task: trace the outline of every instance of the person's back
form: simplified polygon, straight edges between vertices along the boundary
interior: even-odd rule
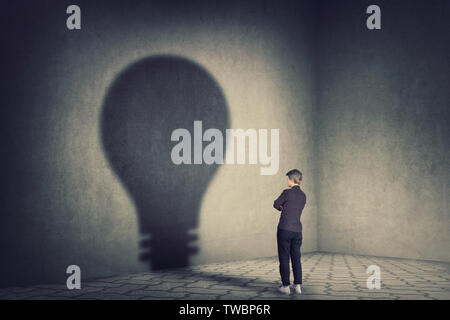
[[[279,219],[278,228],[295,232],[302,232],[302,225],[300,220],[303,209],[306,203],[306,197],[305,193],[301,189],[299,185],[295,185],[289,189],[285,189],[281,195],[274,203],[274,207],[279,210],[280,207],[282,207],[282,211]]]

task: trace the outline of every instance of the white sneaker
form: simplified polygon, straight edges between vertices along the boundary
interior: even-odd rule
[[[301,286],[302,285],[298,284],[294,286],[295,292],[296,294],[300,294],[302,293]]]
[[[290,292],[290,287],[288,286],[281,286],[277,288],[278,292],[288,295],[292,292]]]

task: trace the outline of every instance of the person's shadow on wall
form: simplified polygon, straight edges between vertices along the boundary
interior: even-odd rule
[[[179,142],[171,141],[171,133],[178,128],[185,128],[190,131],[193,142],[194,137],[193,128],[194,120],[202,120],[203,131],[209,128],[216,128],[224,132],[229,123],[227,103],[221,89],[215,80],[204,68],[185,58],[166,55],[150,56],[132,64],[120,73],[109,88],[103,103],[101,115],[101,138],[106,156],[111,166],[124,185],[136,206],[140,231],[143,236],[141,243],[142,251],[140,259],[148,262],[150,270],[189,266],[189,257],[199,249],[191,246],[195,237],[190,230],[195,230],[198,225],[198,217],[203,194],[219,165],[195,164],[173,164],[171,157],[172,148]],[[193,158],[194,148],[192,142],[191,149]]]

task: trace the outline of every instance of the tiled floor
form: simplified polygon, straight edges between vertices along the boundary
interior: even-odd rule
[[[82,282],[82,288],[78,290],[68,290],[65,285],[39,285],[30,287],[0,288],[0,299],[234,299],[252,300],[257,299],[430,299],[450,299],[450,263],[342,254],[317,252],[302,255],[303,275],[303,294],[286,296],[277,293],[276,288],[279,284],[278,261],[276,257],[234,262],[210,264],[160,272],[152,272],[103,278]],[[369,265],[378,265],[381,271],[381,288],[369,290],[366,285],[367,277],[366,270]]]

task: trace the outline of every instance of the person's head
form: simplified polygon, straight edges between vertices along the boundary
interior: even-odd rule
[[[302,180],[302,173],[297,169],[293,169],[286,173],[287,179],[287,183],[289,187],[291,187],[295,185],[299,185]]]

